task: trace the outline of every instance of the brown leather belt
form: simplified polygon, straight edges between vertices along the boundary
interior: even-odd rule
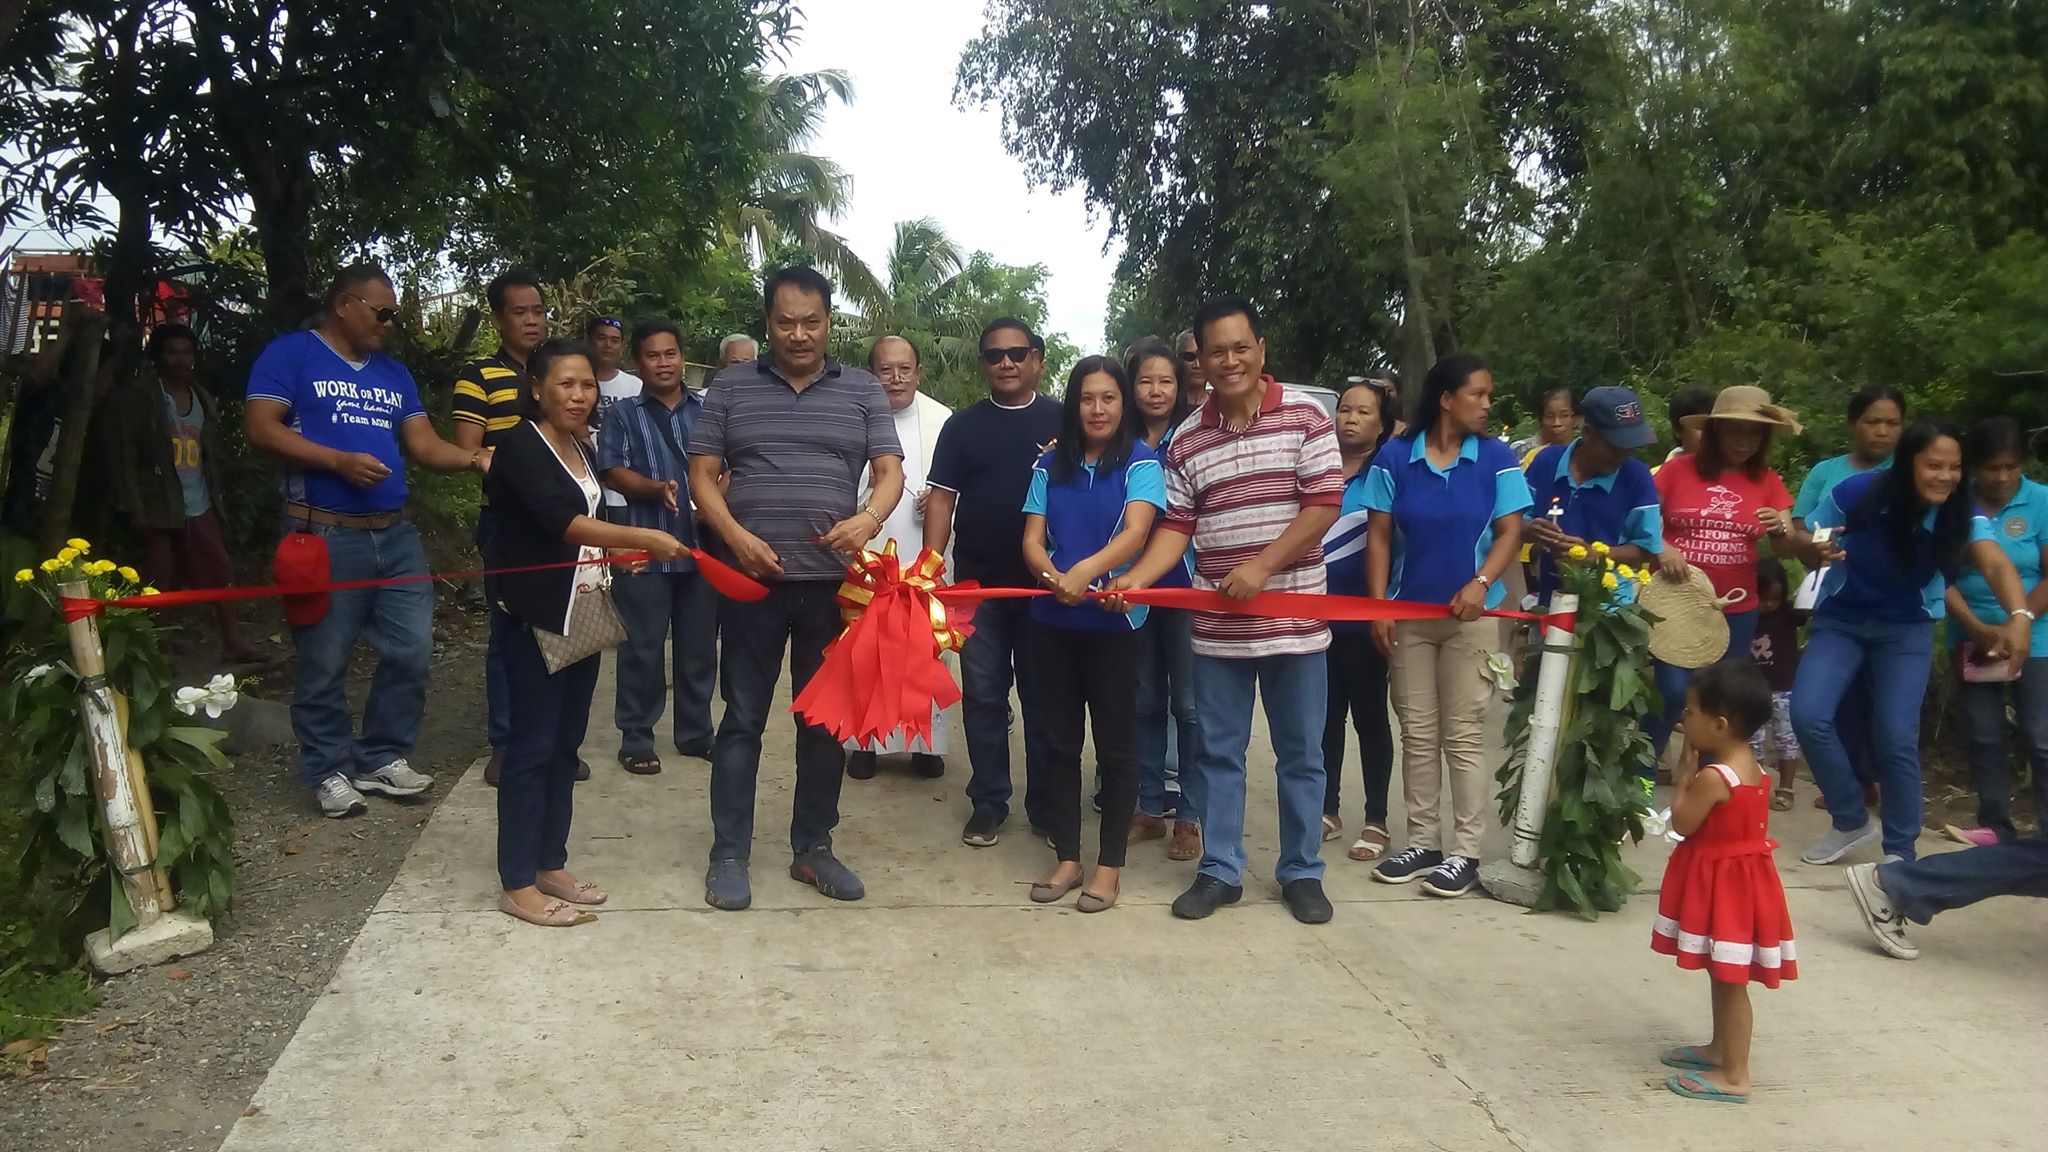
[[[338,513],[293,502],[287,502],[284,507],[284,518],[313,525],[362,530],[378,530],[390,527],[407,519],[404,509],[369,515],[352,515]]]

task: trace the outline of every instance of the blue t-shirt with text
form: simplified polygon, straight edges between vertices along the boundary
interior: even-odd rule
[[[277,401],[288,407],[288,426],[311,442],[340,451],[371,454],[390,469],[389,475],[369,488],[357,488],[336,473],[284,466],[282,481],[285,500],[348,515],[374,515],[402,509],[408,493],[398,430],[405,420],[425,416],[412,376],[398,360],[379,351],[359,366],[343,358],[314,330],[301,330],[278,337],[265,348],[252,368],[246,396]]]

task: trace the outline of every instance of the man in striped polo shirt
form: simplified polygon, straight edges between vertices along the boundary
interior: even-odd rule
[[[491,356],[468,363],[457,373],[452,410],[454,441],[459,448],[494,450],[503,436],[520,423],[526,357],[548,336],[548,321],[540,279],[525,268],[509,268],[485,286],[492,319],[501,343]],[[496,787],[510,733],[509,689],[501,656],[500,620],[511,620],[499,613],[491,613],[492,626],[486,650],[487,734],[493,752],[485,770],[486,783]],[[479,511],[475,540],[480,555],[494,527],[487,502]],[[579,760],[578,779],[588,778],[588,768]]]
[[[831,284],[810,267],[791,267],[770,274],[764,290],[770,354],[724,368],[708,390],[688,443],[690,487],[700,525],[708,528],[741,569],[769,586],[768,598],[754,603],[720,602],[720,687],[725,708],[714,740],[710,792],[714,837],[704,897],[712,907],[740,911],[752,902],[748,875],[761,744],[787,648],[794,697],[822,665],[824,649],[842,630],[836,595],[848,558],[880,531],[903,494],[903,459],[889,402],[874,375],[828,358]],[[854,900],[865,894],[861,881],[831,852],[844,766],[841,744],[823,727],[797,721],[795,786],[790,827],[791,877],[835,899]],[[870,471],[869,499],[859,502],[863,469]]]
[[[1332,424],[1320,405],[1264,375],[1265,345],[1254,306],[1238,298],[1215,298],[1202,304],[1193,327],[1211,396],[1176,432],[1165,455],[1168,513],[1143,557],[1112,588],[1147,588],[1178,564],[1192,536],[1196,586],[1244,601],[1266,590],[1322,594],[1327,590],[1320,541],[1338,515],[1345,481]],[[1200,777],[1205,848],[1195,882],[1172,905],[1175,916],[1196,920],[1241,899],[1246,762],[1255,692],[1263,696],[1279,781],[1281,848],[1276,875],[1290,911],[1301,923],[1327,923],[1333,910],[1321,887],[1323,864],[1318,855],[1326,777],[1320,743],[1324,719],[1328,627],[1319,621],[1197,612],[1193,624],[1195,703],[1202,720],[1195,770]]]

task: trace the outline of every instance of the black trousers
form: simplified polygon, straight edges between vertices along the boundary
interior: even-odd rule
[[[1097,864],[1106,867],[1123,867],[1137,791],[1136,734],[1136,692],[1143,640],[1135,631],[1098,632],[1054,627],[1032,622],[1031,652],[1044,745],[1050,828],[1058,860],[1080,860],[1082,781],[1080,763],[1085,728],[1092,725],[1101,798],[1100,842]]]
[[[564,869],[573,809],[574,778],[601,662],[597,654],[550,674],[530,628],[500,608],[493,608],[495,633],[503,636],[502,656],[509,697],[511,726],[498,793],[498,866],[504,891],[532,886],[537,872]]]
[[[1365,822],[1383,824],[1387,821],[1393,755],[1393,743],[1388,709],[1389,667],[1367,632],[1333,631],[1331,647],[1327,650],[1328,676],[1327,713],[1323,736],[1323,753],[1326,775],[1324,814],[1340,817],[1340,784],[1345,756],[1347,715],[1359,738],[1365,800]]]
[[[824,649],[842,630],[834,579],[771,582],[768,598],[752,603],[726,599],[720,601],[720,689],[726,707],[715,738],[710,793],[714,837],[710,860],[750,858],[754,827],[756,793],[763,734],[776,700],[776,686],[787,650],[793,696],[801,692],[822,664]],[[844,768],[842,746],[826,729],[796,720],[795,783],[789,842],[794,853],[829,847],[839,817],[838,804]]]

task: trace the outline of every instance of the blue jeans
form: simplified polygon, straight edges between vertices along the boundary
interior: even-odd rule
[[[1231,885],[1241,885],[1246,860],[1243,842],[1249,749],[1254,693],[1263,701],[1276,765],[1281,852],[1274,877],[1281,883],[1323,876],[1324,864],[1319,857],[1322,809],[1326,785],[1321,746],[1327,689],[1327,661],[1323,652],[1309,654],[1232,659],[1193,655],[1196,706],[1203,719],[1192,777],[1198,786],[1204,823],[1204,853],[1198,870]]]
[[[2021,747],[2031,771],[2035,813],[2048,835],[2048,657],[2029,657],[2020,678],[2012,683],[1959,683],[1958,700],[1973,778],[1979,797],[1977,824],[1994,830],[2002,841],[2018,839],[2011,812],[2014,788],[2011,745],[2006,717],[2006,702],[2009,689]]]
[[[317,623],[292,629],[298,656],[291,719],[300,748],[297,765],[300,781],[311,789],[335,773],[355,778],[409,755],[417,740],[425,703],[432,642],[433,602],[431,582],[421,581],[395,586],[332,592],[327,613]],[[426,575],[427,562],[415,528],[407,521],[374,531],[314,525],[303,529],[326,539],[332,580],[338,582]],[[366,702],[362,735],[357,739],[347,696],[347,671],[359,638],[366,638],[379,657]],[[301,530],[296,521],[285,530]]]
[[[1674,667],[1659,661],[1653,661],[1653,681],[1663,702],[1663,709],[1646,719],[1645,729],[1658,756],[1662,755],[1685,704],[1693,670]],[[1722,658],[1749,657],[1757,628],[1758,612],[1753,610],[1725,615],[1730,634],[1728,646]],[[1654,778],[1657,766],[1652,762],[1641,767],[1639,774],[1644,778]]]
[[[1182,793],[1178,807],[1178,819],[1200,824],[1200,804],[1186,792],[1193,775],[1187,768],[1199,745],[1199,720],[1194,703],[1191,615],[1187,610],[1153,608],[1139,632],[1142,644],[1137,682],[1136,737],[1138,772],[1138,813],[1161,818],[1169,808],[1167,783],[1170,744],[1178,755]]]
[[[1912,859],[1922,820],[1922,788],[1918,738],[1919,722],[1932,659],[1934,622],[1901,623],[1844,619],[1818,614],[1812,623],[1791,696],[1793,725],[1814,778],[1822,792],[1837,831],[1855,831],[1869,823],[1862,792],[1837,722],[1841,703],[1865,668],[1871,693],[1870,732],[1881,802],[1884,852]]]
[[[510,691],[503,653],[508,633],[521,627],[516,620],[493,609],[489,617],[485,658],[487,721],[487,740],[494,751],[505,749],[512,732]],[[474,538],[478,554],[482,555],[495,526],[490,507],[484,506],[479,511]]]
[[[511,704],[512,737],[507,746],[498,793],[498,865],[502,889],[509,891],[533,885],[537,871],[555,871],[566,867],[578,752],[586,732],[601,656],[593,655],[551,674],[529,627],[501,609],[492,609],[501,620],[506,641],[502,652]]]
[[[1880,865],[1877,871],[1879,882],[1893,907],[1913,923],[1926,924],[1939,912],[1964,907],[1994,896],[2015,895],[2048,898],[2048,838],[2035,837],[1937,854],[1928,858]]]
[[[695,572],[620,574],[613,579],[613,599],[628,633],[616,659],[615,723],[621,735],[621,758],[646,759],[654,757],[654,728],[673,694],[672,730],[677,751],[688,753],[708,751],[714,736],[710,706],[717,675],[716,622],[719,609],[718,593]]]
[[[965,791],[974,810],[991,810],[1006,820],[1013,791],[1010,760],[1010,691],[1014,682],[1021,705],[1024,732],[1026,789],[1024,805],[1031,827],[1053,828],[1053,813],[1044,777],[1043,738],[1036,707],[1036,684],[1030,669],[1030,631],[1026,599],[987,601],[974,610],[973,631],[961,649],[962,717],[972,772]]]

